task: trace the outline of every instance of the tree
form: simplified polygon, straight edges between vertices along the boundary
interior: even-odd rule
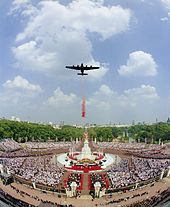
[[[119,131],[118,127],[113,127],[112,130],[112,135],[115,139],[116,138],[119,136],[120,130]]]
[[[4,128],[0,127],[0,139],[3,139],[4,137]]]

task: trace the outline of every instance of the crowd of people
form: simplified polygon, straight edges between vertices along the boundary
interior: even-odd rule
[[[146,195],[148,195],[148,192],[141,192],[143,193],[132,194],[134,195],[123,197],[124,198],[114,199],[112,200],[107,203],[108,204],[121,203],[119,202],[125,201],[138,197]],[[109,197],[112,198],[112,196]]]
[[[82,174],[78,173],[70,173],[67,180],[66,187],[70,189],[68,190],[71,190],[71,184],[72,182],[76,182],[77,186],[77,189],[79,189],[83,186],[80,185],[82,184],[81,180]]]
[[[33,142],[27,142],[26,145],[26,149],[23,149],[9,153],[5,152],[7,156],[4,158],[0,159],[5,163],[5,165],[12,174],[17,175],[24,179],[35,183],[53,186],[57,185],[60,181],[64,172],[64,167],[58,166],[52,162],[52,155],[44,155],[41,150],[37,152],[38,154],[33,153],[33,151],[28,149],[54,149],[52,148],[58,149],[71,146],[71,143],[57,142],[58,143],[50,142],[45,143]],[[109,189],[121,188],[133,184],[148,180],[160,175],[161,171],[167,168],[170,164],[170,160],[166,159],[148,159],[131,156],[131,163],[129,158],[123,158],[119,164],[113,166],[109,169],[107,173],[110,179],[111,183]],[[114,143],[103,142],[98,144],[101,146],[99,147],[120,150],[133,151],[135,154],[137,151],[148,152],[148,157],[150,152],[157,151],[161,150],[162,146],[158,145],[150,145],[146,148],[146,144],[136,143],[133,144],[129,143]],[[97,180],[99,175],[91,174],[92,182]],[[1,143],[6,143],[5,146],[8,146],[10,140],[6,140]],[[99,179],[103,185],[105,182]],[[12,139],[10,143],[15,143]],[[9,158],[11,154],[12,154],[13,158]],[[5,156],[0,157],[5,157]]]
[[[48,149],[46,148],[50,149],[63,148],[67,148],[71,146],[71,142],[28,142],[24,144],[24,147],[34,150],[32,149],[42,149],[40,150],[44,149]]]
[[[159,192],[158,195],[155,195],[150,198],[144,199],[141,201],[134,202],[133,204],[125,205],[121,206],[124,207],[149,207],[147,206],[151,207],[158,206],[156,205],[161,206],[157,204],[161,203],[159,202],[162,201],[168,197],[169,197],[170,193],[170,191],[168,190],[164,190],[163,192]],[[148,193],[146,192],[145,192],[146,194]],[[140,193],[139,196],[141,196]]]
[[[64,172],[64,168],[60,166],[59,166],[52,162],[52,156],[44,155],[46,156],[34,157],[29,157],[25,158],[25,157],[16,158],[8,159],[10,158],[4,159],[3,160],[4,164],[8,169],[12,175],[16,175],[24,179],[35,183],[36,184],[42,184],[50,186],[55,186],[59,184]]]
[[[145,198],[141,200],[131,203],[132,204],[121,205],[121,207],[148,207],[155,206],[165,199],[169,197],[170,193],[170,191],[169,190],[165,190],[161,192],[160,191],[159,189],[157,193],[157,194],[149,198],[145,199]],[[123,201],[127,201],[137,197],[147,196],[148,194],[148,192],[146,191],[144,192],[135,194],[129,195],[131,196],[122,197],[118,199],[113,199],[106,204],[104,205],[108,206],[107,205],[119,203]],[[113,196],[109,197],[112,198],[112,197]]]
[[[35,204],[33,205],[24,201],[23,200],[12,197],[11,195],[1,189],[0,190],[0,199],[5,203],[9,204],[10,206],[25,207],[36,207],[40,206],[42,205],[41,204],[45,204],[45,206],[62,207],[67,207],[65,206],[73,207],[73,205],[71,204],[68,205],[64,204],[60,204],[56,202],[53,202],[46,200],[41,199],[37,196],[30,195],[29,193],[22,191],[12,185],[11,184],[11,188],[17,192],[21,197],[25,198],[27,197],[35,200],[39,202],[40,204],[40,205],[35,205]]]
[[[129,185],[135,184],[152,179],[160,175],[162,171],[162,170],[167,169],[168,166],[170,166],[170,160],[166,159],[165,160],[155,159],[147,159],[135,157],[130,158],[132,159],[130,164],[130,159],[126,158],[123,158],[118,165],[115,165],[110,168],[107,172],[113,186],[109,186],[109,190],[128,186]]]
[[[20,150],[9,152],[11,153],[7,152],[0,152],[0,157],[3,158],[12,158],[23,157],[34,156],[37,154],[35,153],[34,153],[30,150],[24,149],[20,149]],[[41,153],[42,152],[39,153],[40,155]],[[38,152],[36,153],[38,154]]]
[[[6,146],[5,151],[0,151],[0,161],[5,167],[4,171],[23,179],[32,183],[39,184],[47,185],[48,186],[55,187],[59,184],[64,173],[64,166],[57,165],[52,158],[53,156],[51,153],[55,150],[59,149],[60,150],[67,149],[74,143],[68,142],[30,142],[26,143],[22,147],[18,143],[14,141],[9,139],[4,139],[0,144],[0,146]]]
[[[20,157],[37,156],[47,154],[53,154],[54,150],[68,150],[72,144],[71,142],[31,142],[25,143],[21,146],[16,142],[12,140],[7,139],[2,142],[6,147],[6,150],[2,150],[2,152],[0,147],[0,157],[11,157],[9,158]],[[14,143],[17,143],[19,147],[15,147],[13,146],[18,146]],[[11,147],[10,145],[11,142]],[[0,143],[1,145],[1,141]]]
[[[8,152],[17,150],[21,149],[21,146],[19,145],[20,144],[11,139],[4,139],[0,141],[0,150],[3,151]]]
[[[104,148],[112,149],[121,150],[138,150],[145,149],[146,147],[145,143],[119,143],[115,142],[117,143],[109,142],[98,142],[98,146]]]
[[[120,151],[125,153],[132,154],[135,156],[146,158],[151,158],[156,159],[160,158],[161,159],[170,159],[170,153],[166,153],[169,152],[170,152],[170,146],[169,144],[159,145],[154,144],[136,143],[122,143],[104,142],[99,142],[98,145],[99,147],[112,150]]]
[[[90,175],[90,184],[89,188],[92,190],[94,190],[94,186],[96,182],[100,182],[101,186],[100,190],[103,190],[107,188],[107,185],[106,174],[92,173]]]

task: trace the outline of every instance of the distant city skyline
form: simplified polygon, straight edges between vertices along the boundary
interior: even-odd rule
[[[80,124],[81,123],[68,123],[64,121],[60,121],[62,120],[56,122],[48,121],[49,122],[44,121],[30,120],[23,120],[18,117],[12,116],[10,118],[8,117],[0,117],[0,119],[10,120],[13,121],[22,122],[35,123],[39,124],[50,125],[56,127],[67,125],[81,127],[90,126],[88,127],[97,126],[101,126],[105,127],[110,126],[122,127],[126,127],[136,125],[151,125],[159,123],[170,123],[170,117],[167,118],[167,120],[158,120],[156,117],[156,120],[152,122],[148,122],[142,121],[135,122],[135,120],[131,120],[133,121],[128,123],[123,123],[119,122],[119,123],[114,122],[102,123],[92,123],[84,122]]]
[[[169,49],[170,23],[170,0],[114,0],[69,0],[49,1],[25,0],[1,0],[0,5],[0,100],[0,117],[18,117],[22,120],[30,121],[59,123],[63,121],[67,124],[80,124],[87,123],[106,124],[110,122],[115,123],[131,124],[131,121],[152,123],[156,121],[166,121],[170,115],[170,86],[169,82],[170,74],[170,53]],[[75,72],[66,69],[65,65],[76,65],[82,63],[90,65],[100,66],[100,70],[92,71],[85,77],[78,77]],[[81,100],[84,95],[86,99],[86,118],[82,120],[81,115]]]

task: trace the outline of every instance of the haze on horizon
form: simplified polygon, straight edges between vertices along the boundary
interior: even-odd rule
[[[86,100],[87,116],[84,122],[101,124],[102,123],[127,123],[143,121],[147,122],[164,121],[170,116],[170,86],[169,82],[170,74],[170,53],[169,49],[170,23],[170,0],[114,0],[61,0],[56,1],[48,0],[39,1],[37,0],[1,0],[0,5],[0,107],[0,117],[7,117],[16,116],[22,120],[48,122],[51,121],[55,123],[62,121],[71,124],[81,124],[83,121],[81,117],[81,99],[85,94]],[[72,71],[65,69],[65,65],[75,65],[83,62],[85,64],[101,66],[101,70],[89,72],[89,76],[81,77],[76,75],[76,71]]]

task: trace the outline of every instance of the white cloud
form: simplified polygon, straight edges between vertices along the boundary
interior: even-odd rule
[[[163,17],[159,20],[163,21],[167,21],[170,20],[166,17]]]
[[[152,86],[148,85],[143,85],[145,84],[141,85],[139,88],[135,88],[129,89],[124,91],[125,96],[129,99],[129,101],[135,102],[138,101],[154,101],[159,99],[159,97],[156,91],[156,88]]]
[[[108,123],[109,120],[113,121],[118,122],[122,120],[128,122],[133,119],[138,120],[146,120],[144,121],[155,119],[155,112],[159,103],[159,95],[158,95],[155,87],[148,85],[142,85],[139,87],[126,90],[119,94],[113,90],[109,86],[102,84],[96,92],[89,96],[86,101],[87,104],[86,109],[86,114],[87,116],[86,121],[92,123]],[[28,114],[28,110],[30,115],[32,119],[37,120],[43,120],[56,122],[57,121],[65,120],[69,123],[81,123],[81,99],[76,94],[72,93],[65,93],[58,87],[53,93],[53,95],[47,98],[46,102],[40,101],[31,105],[27,97],[26,97],[24,93],[19,93],[15,91],[11,93],[8,89],[4,94],[0,94],[0,105],[4,110],[8,110],[8,114],[14,115],[13,107],[15,103],[15,112],[16,116],[18,116],[23,117],[24,116],[27,120]]]
[[[14,91],[15,92],[8,91],[4,91],[0,93],[0,105],[1,107],[6,106],[7,108],[11,108],[14,104],[17,104],[21,101],[19,100],[24,100],[22,99],[24,95],[25,97],[25,94],[22,94],[18,92]]]
[[[8,111],[6,112],[9,116],[9,114],[14,115],[17,111],[22,114],[22,112],[27,114],[28,117],[29,115],[29,109],[38,103],[38,107],[36,108],[40,107],[40,101],[42,94],[42,90],[40,86],[39,85],[30,83],[29,81],[18,75],[12,80],[8,80],[3,84],[3,88],[0,91],[0,106],[2,109],[2,111]]]
[[[38,85],[31,84],[28,80],[25,79],[20,76],[16,76],[13,80],[8,80],[2,85],[7,89],[15,89],[13,90],[17,89],[31,92],[41,92],[42,90],[40,86]]]
[[[55,67],[55,54],[53,53],[47,53],[39,48],[38,47],[37,43],[35,41],[31,41],[18,46],[17,48],[13,47],[13,52],[18,60],[18,66],[21,66],[25,68],[25,69],[36,70],[45,71],[48,72],[46,73],[51,72],[47,70]]]
[[[16,38],[16,46],[12,48],[13,53],[17,61],[17,66],[24,69],[36,71],[40,71],[46,74],[52,74],[56,73],[61,75],[65,74],[65,65],[72,64],[88,63],[89,62],[98,63],[92,55],[93,44],[88,37],[89,32],[98,34],[100,38],[104,40],[118,33],[126,31],[129,27],[132,16],[130,9],[124,9],[119,6],[104,6],[104,1],[84,0],[77,0],[65,6],[56,1],[41,1],[36,8],[39,12],[34,12],[35,8],[32,8],[34,13],[33,17],[29,16],[27,24],[23,32],[19,33]],[[99,79],[105,75],[108,69],[104,68],[96,73],[91,73],[92,77]],[[22,15],[23,15],[24,10],[23,8]]]
[[[92,70],[88,71],[88,74],[87,79],[89,80],[93,80],[91,81],[96,80],[101,80],[109,70],[109,68],[107,64],[101,64],[98,62],[92,61],[94,62],[90,62],[90,64],[88,61],[87,65],[99,66],[101,68],[94,70]]]
[[[109,86],[105,85],[101,85],[101,86],[92,96],[88,98],[87,103],[87,113],[90,121],[93,122],[99,121],[99,122],[103,121],[107,124],[109,120],[113,121],[118,122],[123,120],[128,122],[131,120],[136,119],[141,121],[142,120],[150,120],[155,118],[155,111],[157,108],[160,100],[155,87],[148,85],[142,85],[139,87],[126,90],[121,93],[120,94],[112,90]]]
[[[161,1],[166,8],[170,10],[170,0],[161,0]]]
[[[101,94],[106,95],[113,95],[114,93],[108,86],[103,84],[99,89],[99,92],[96,93],[99,93],[101,96]]]
[[[168,16],[170,16],[170,0],[161,0],[162,4],[163,4],[163,6],[168,10]],[[162,21],[167,21],[168,19],[167,17],[161,18]],[[163,20],[162,20],[163,19]]]
[[[32,5],[30,0],[14,0],[12,3],[13,6],[12,7],[9,13],[10,14],[19,15],[20,12],[24,17],[31,16],[35,15],[37,11],[36,7],[35,7]]]
[[[29,3],[29,0],[14,0],[13,3],[15,5],[19,5]]]
[[[77,100],[77,96],[75,94],[71,93],[68,95],[63,93],[63,92],[59,87],[54,91],[53,96],[49,97],[46,103],[45,104],[56,107],[64,107],[69,105],[70,108],[70,104],[72,104]]]
[[[99,90],[94,93],[87,101],[87,104],[91,106],[89,107],[93,107],[97,109],[108,110],[110,110],[113,103],[113,99],[117,96],[117,93],[111,90],[107,85],[104,84],[100,86]]]
[[[157,100],[159,99],[159,95],[158,95],[155,87],[149,85],[145,85],[143,84],[138,88],[134,88],[126,90],[121,94],[119,94],[116,92],[112,90],[106,85],[102,85],[97,92],[95,92],[93,96],[89,98],[88,103],[90,105],[102,107],[104,107],[103,109],[110,109],[115,105],[123,107],[131,106],[133,107],[139,104],[144,102],[148,104],[148,103],[152,103]]]
[[[119,69],[118,68],[118,73],[123,76],[155,76],[157,73],[157,67],[158,67],[151,54],[143,52],[144,51],[136,51],[129,54],[129,58],[126,65],[121,65]]]
[[[80,1],[75,1],[74,0],[72,4],[70,4],[70,8],[74,14],[72,17],[73,19],[73,27],[76,29],[84,31],[96,32],[100,34],[104,40],[105,39],[106,39],[113,35],[124,31],[128,29],[129,27],[129,23],[131,16],[131,11],[127,9],[123,9],[122,7],[118,6],[106,7],[103,5],[105,1],[96,1],[84,0],[86,1],[78,0]]]

